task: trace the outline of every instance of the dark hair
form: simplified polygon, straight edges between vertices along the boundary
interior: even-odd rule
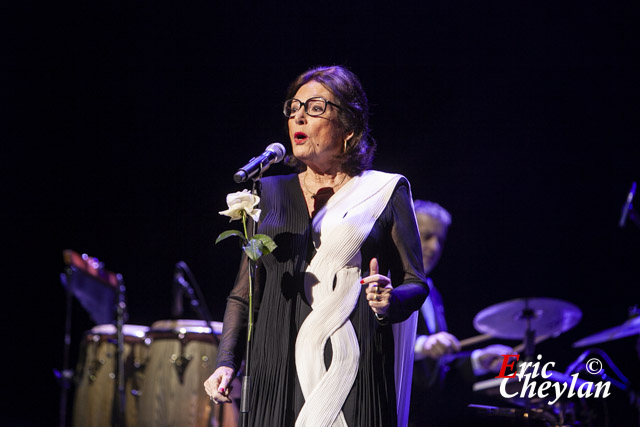
[[[309,69],[297,77],[288,87],[286,99],[293,98],[300,87],[311,81],[316,81],[321,84],[335,96],[337,103],[341,108],[337,109],[339,122],[347,134],[353,131],[353,136],[348,140],[344,153],[337,156],[344,172],[351,176],[358,175],[371,167],[376,146],[376,142],[371,136],[368,122],[369,116],[369,109],[367,97],[358,78],[354,73],[342,66],[320,66]],[[300,161],[292,155],[285,161],[291,166],[304,169]]]

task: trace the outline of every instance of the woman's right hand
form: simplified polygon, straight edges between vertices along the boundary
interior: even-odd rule
[[[232,401],[229,396],[232,387],[229,385],[234,377],[234,372],[232,368],[224,366],[220,366],[204,383],[205,389],[210,398],[215,404],[226,403],[231,403]]]

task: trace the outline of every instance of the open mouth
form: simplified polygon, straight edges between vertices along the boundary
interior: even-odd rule
[[[304,142],[308,137],[305,133],[301,132],[295,132],[294,135],[294,141],[296,144],[300,144]]]

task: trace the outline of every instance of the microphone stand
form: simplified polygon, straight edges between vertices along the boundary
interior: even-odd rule
[[[179,261],[176,265],[176,270],[184,271],[189,276],[189,282],[180,274],[176,273],[175,281],[177,282],[177,286],[185,290],[191,305],[198,314],[200,318],[206,322],[214,339],[217,339],[212,323],[213,321],[212,317],[208,309],[200,288],[191,271],[185,262]],[[176,309],[173,314],[177,313]]]
[[[638,227],[640,228],[640,215],[634,208],[633,203],[633,199],[635,195],[637,185],[635,181],[634,181],[629,192],[625,203],[623,206],[621,217],[618,224],[620,228],[624,227],[627,219],[628,218]]]
[[[248,427],[250,407],[249,394],[250,390],[251,370],[251,350],[253,327],[253,317],[254,313],[253,300],[253,285],[255,282],[256,262],[249,258],[249,287],[248,291],[249,299],[249,305],[247,329],[247,337],[245,353],[245,361],[244,374],[242,377],[241,398],[239,414],[240,420],[239,426],[243,427]],[[255,179],[253,179],[253,185],[252,192],[254,195],[261,196],[262,187],[260,179],[263,173],[262,169]],[[251,234],[250,238],[257,234],[257,221],[252,221]]]

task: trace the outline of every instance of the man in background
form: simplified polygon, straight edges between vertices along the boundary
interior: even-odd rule
[[[493,345],[467,353],[461,353],[460,341],[447,330],[442,299],[429,275],[436,266],[444,248],[448,231],[452,221],[449,212],[437,203],[415,199],[414,204],[422,245],[423,263],[430,291],[429,296],[421,308],[418,326],[418,333],[415,343],[415,363],[409,426],[450,426],[457,425],[464,420],[468,420],[469,414],[466,408],[472,397],[472,383],[487,374],[498,371],[503,354],[512,354],[512,348],[502,345]]]

